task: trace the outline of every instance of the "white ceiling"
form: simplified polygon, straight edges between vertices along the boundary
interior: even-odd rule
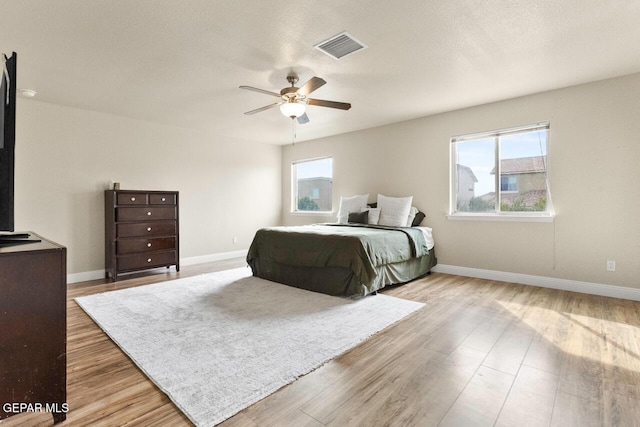
[[[271,97],[237,88],[243,84],[277,92],[286,85],[288,71],[298,72],[301,84],[315,74],[328,82],[311,97],[352,103],[351,111],[343,111],[311,106],[306,109],[311,123],[297,127],[297,141],[319,138],[509,98],[632,73],[640,72],[640,1],[636,0],[501,0],[308,1],[203,0],[18,0],[0,2],[0,52],[18,52],[18,87],[37,90],[36,100],[206,131],[218,139],[237,139],[277,144],[291,143],[292,122],[275,109],[248,116],[242,113],[274,102]],[[345,30],[370,47],[338,61],[312,48],[315,44]]]

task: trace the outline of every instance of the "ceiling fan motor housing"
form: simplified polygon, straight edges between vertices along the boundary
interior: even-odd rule
[[[297,83],[299,79],[297,75],[297,74],[294,73],[292,72],[287,75],[287,81],[293,86]]]
[[[296,96],[300,97],[300,95],[296,93],[299,89],[299,88],[292,86],[293,87],[288,87],[283,89],[280,91],[280,95],[282,96],[285,101],[289,99],[295,98]]]

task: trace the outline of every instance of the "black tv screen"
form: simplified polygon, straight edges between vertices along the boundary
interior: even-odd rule
[[[0,231],[14,231],[14,176],[15,154],[15,125],[16,103],[16,88],[17,84],[16,71],[17,56],[15,52],[8,58],[2,53],[0,71],[1,82],[0,87],[0,142]]]

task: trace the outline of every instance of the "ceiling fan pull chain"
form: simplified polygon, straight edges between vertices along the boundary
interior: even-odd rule
[[[295,145],[296,133],[296,122],[295,118],[292,118],[292,145]]]

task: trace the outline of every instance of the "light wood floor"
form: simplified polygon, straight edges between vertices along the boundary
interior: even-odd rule
[[[640,303],[553,290],[435,273],[417,282],[384,290],[386,294],[427,303],[426,307],[224,422],[222,426],[450,426],[640,426]],[[94,281],[68,286],[68,403],[71,409],[63,426],[187,426],[192,424],[130,361],[73,301],[77,296],[142,285],[245,265],[242,259],[182,268],[181,273],[142,274],[120,282]],[[2,427],[53,425],[48,414],[21,414],[2,422]]]

